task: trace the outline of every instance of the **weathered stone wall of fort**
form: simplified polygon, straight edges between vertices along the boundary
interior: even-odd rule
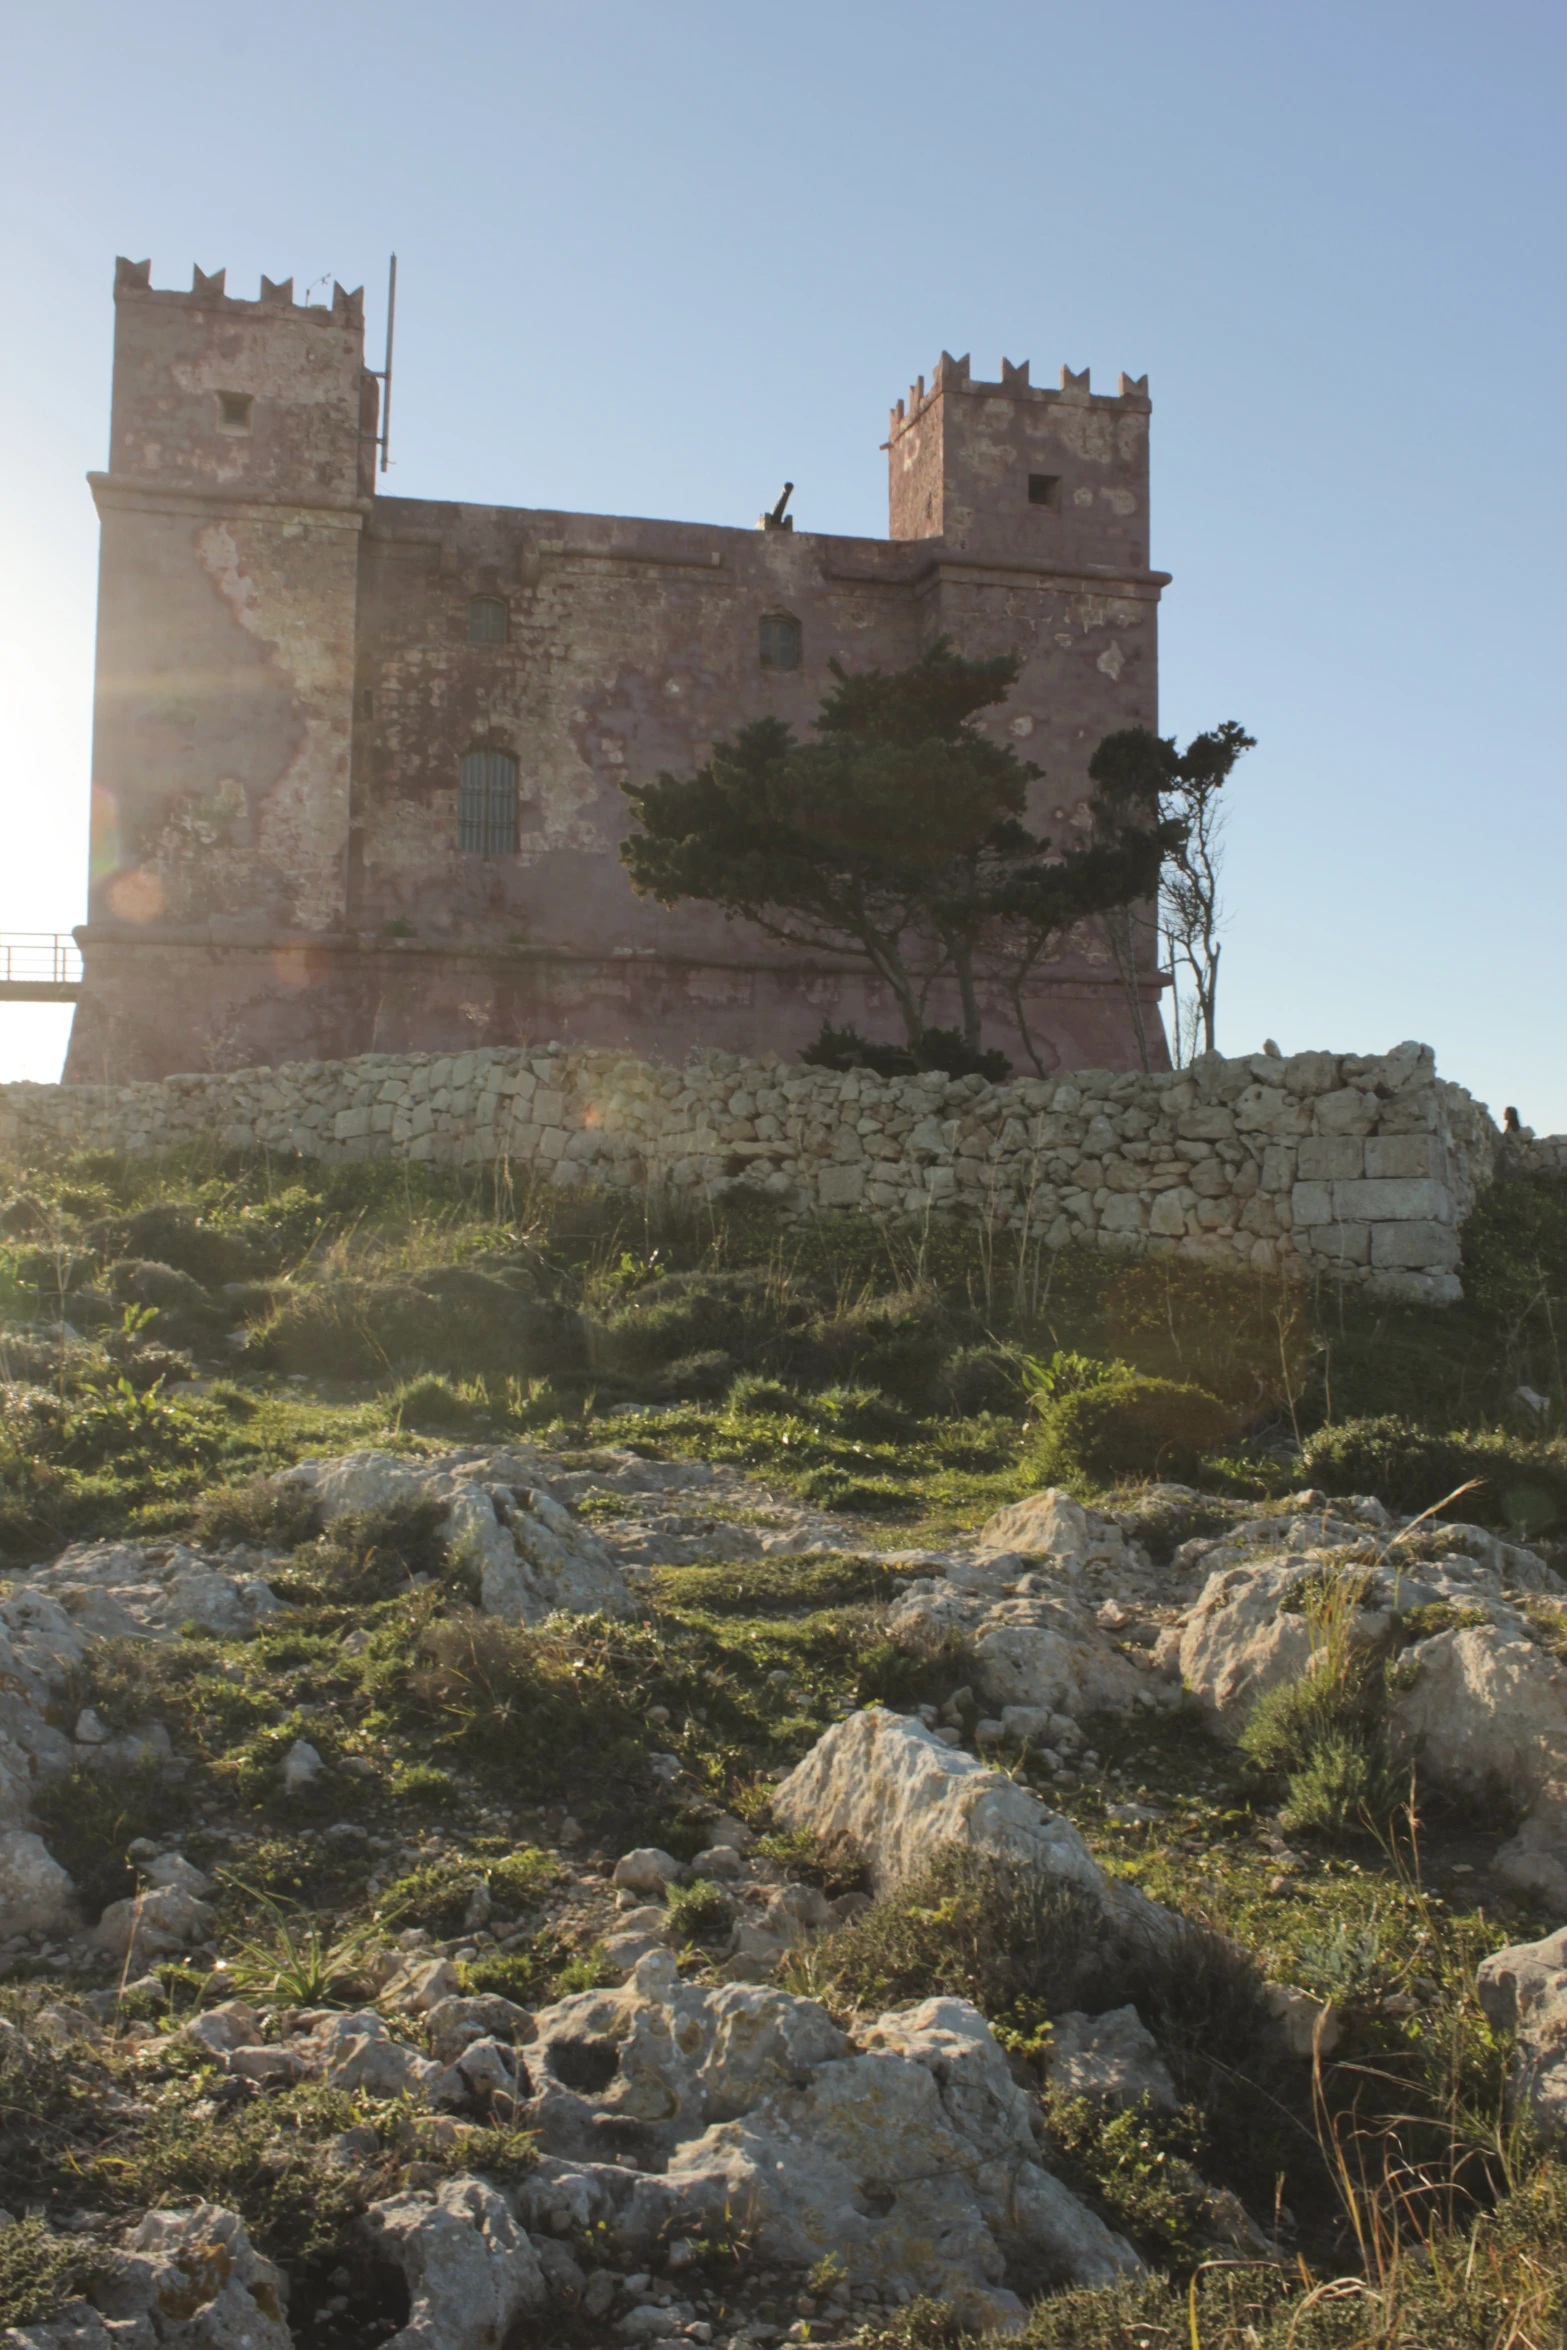
[[[388,1156],[453,1163],[506,1160],[517,1179],[624,1188],[659,1185],[711,1195],[737,1185],[755,1188],[796,1212],[833,1208],[886,1216],[952,1212],[1037,1236],[1052,1249],[1076,1241],[1347,1279],[1398,1297],[1457,1299],[1460,1225],[1493,1169],[1499,1134],[1483,1106],[1436,1074],[1431,1048],[1408,1042],[1383,1055],[1210,1056],[1180,1073],[1077,1072],[1054,1081],[876,1077],[706,1051],[678,1069],[612,1051],[480,1049],[452,1055],[376,1055],[114,1086],[0,1086],[0,1146],[23,1157],[76,1145],[155,1152],[194,1142],[341,1160]]]
[[[1010,363],[990,382],[950,355],[898,405],[888,432],[890,538],[749,527],[375,495],[376,379],[364,372],[362,297],[336,287],[331,304],[295,303],[290,279],[242,300],[199,269],[189,292],[152,286],[150,262],[119,263],[110,469],[91,478],[102,522],[90,914],[67,1074],[80,1083],[223,1063],[459,1050],[473,1036],[518,1049],[539,1036],[680,1060],[692,1046],[799,1051],[827,1019],[877,1036],[900,1033],[886,990],[853,958],[801,952],[704,904],[664,908],[633,893],[618,850],[633,822],[623,786],[700,768],[716,739],[769,716],[806,735],[835,669],[902,668],[944,636],[973,658],[1016,652],[1022,667],[1006,702],[981,721],[1035,767],[1029,823],[1064,844],[1090,824],[1089,760],[1104,734],[1157,722],[1157,619],[1166,573],[1149,567],[1149,399],[1144,378],[1095,393],[1085,370],[1047,388]],[[1053,1066],[1126,1066],[1138,1059],[1137,1025],[1106,942],[1087,923],[1035,972],[1028,1017]],[[980,982],[992,1039],[1020,1053],[1008,990]],[[934,1026],[960,1019],[955,985],[937,977],[926,1010]],[[1158,1038],[1158,975],[1141,973],[1143,1025]]]

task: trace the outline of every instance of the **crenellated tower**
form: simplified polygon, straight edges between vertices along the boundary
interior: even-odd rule
[[[974,381],[968,360],[943,352],[928,390],[922,376],[891,412],[888,444],[890,535],[895,540],[942,538],[951,553],[1069,571],[1121,573],[1146,571],[1148,563],[1148,379],[1121,375],[1116,396],[1093,394],[1089,372],[1062,368],[1058,391],[1031,384],[1029,364],[1003,361],[1000,382]]]
[[[148,262],[118,261],[109,471],[90,477],[102,524],[94,756],[93,943],[148,944],[239,936],[279,944],[341,929],[344,905],[358,540],[371,486],[376,385],[363,366],[363,294],[334,287],[331,304],[296,304],[291,281],[262,280],[258,300],[231,298],[222,273],[196,271],[189,293],[153,288]]]

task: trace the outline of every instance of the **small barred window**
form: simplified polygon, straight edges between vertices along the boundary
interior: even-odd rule
[[[490,857],[516,854],[517,838],[518,764],[508,752],[476,751],[465,755],[461,762],[458,810],[458,849],[463,853]]]
[[[472,644],[504,644],[508,637],[508,607],[504,599],[488,596],[477,596],[470,599],[468,606],[468,641]]]

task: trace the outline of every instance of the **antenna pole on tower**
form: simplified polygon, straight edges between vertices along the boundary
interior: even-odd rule
[[[381,429],[374,444],[381,450],[380,469],[384,475],[389,463],[389,437],[393,360],[397,258],[395,253],[390,256],[385,360],[384,369],[368,371],[383,384],[381,411]]]

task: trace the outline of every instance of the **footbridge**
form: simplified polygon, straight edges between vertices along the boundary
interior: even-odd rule
[[[72,1003],[79,999],[82,981],[82,957],[72,933],[0,933],[0,1001]]]

